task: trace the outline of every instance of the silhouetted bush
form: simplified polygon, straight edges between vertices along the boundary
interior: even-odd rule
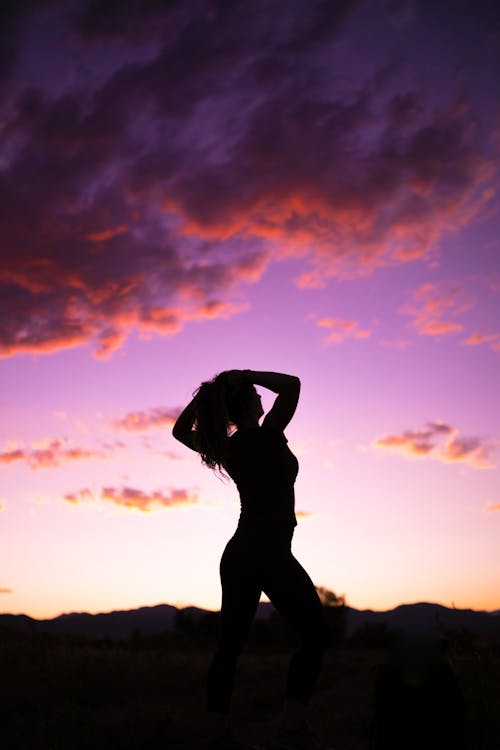
[[[356,648],[364,648],[377,649],[390,647],[395,641],[398,636],[398,631],[391,628],[385,623],[366,623],[354,631],[350,637],[349,641],[349,645]]]
[[[388,650],[387,661],[377,667],[374,700],[374,716],[372,746],[373,750],[421,750],[424,746],[428,750],[459,750],[465,747],[464,726],[464,704],[462,690],[454,670],[443,654],[443,641],[435,634],[410,635],[401,633]]]
[[[179,610],[176,614],[174,624],[174,630],[176,635],[180,635],[185,639],[197,642],[213,641],[218,636],[220,619],[220,612],[201,612],[186,610]]]
[[[441,629],[441,634],[443,641],[444,648],[451,654],[466,653],[473,653],[476,645],[477,635],[469,629],[462,627],[458,628]]]

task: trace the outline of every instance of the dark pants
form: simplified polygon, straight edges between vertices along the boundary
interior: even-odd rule
[[[293,529],[252,531],[238,529],[226,546],[220,562],[220,573],[222,588],[221,624],[220,638],[209,669],[207,684],[207,706],[209,711],[228,712],[230,704],[237,661],[246,641],[262,592],[266,594],[278,611],[295,628],[300,640],[299,645],[289,664],[286,687],[286,698],[307,704],[313,692],[321,667],[324,652],[329,642],[329,633],[321,602],[310,577],[293,555],[291,549]]]

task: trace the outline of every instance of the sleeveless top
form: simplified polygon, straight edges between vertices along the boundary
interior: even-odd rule
[[[229,439],[229,446],[225,467],[229,475],[237,485],[241,508],[238,529],[293,528],[297,523],[294,510],[295,503],[294,484],[298,471],[298,461],[287,445],[288,441],[284,434],[264,424],[260,426],[238,429]]]

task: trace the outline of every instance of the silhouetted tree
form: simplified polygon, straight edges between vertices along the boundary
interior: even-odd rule
[[[346,623],[347,607],[344,595],[338,595],[327,588],[319,586],[315,586],[323,606],[330,630],[331,644],[335,646],[341,643],[345,640]]]

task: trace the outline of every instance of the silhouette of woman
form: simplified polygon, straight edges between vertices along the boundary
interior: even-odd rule
[[[275,738],[268,747],[278,750],[296,749],[313,750],[321,747],[306,718],[306,709],[315,687],[329,638],[329,633],[321,602],[311,578],[292,554],[291,541],[297,523],[294,511],[294,484],[298,470],[298,461],[288,447],[284,431],[296,409],[301,383],[297,377],[273,372],[230,370],[202,383],[196,391],[193,399],[179,416],[173,428],[174,437],[201,455],[202,462],[214,470],[225,471],[236,483],[240,496],[241,510],[236,531],[225,547],[220,564],[222,594],[220,638],[208,671],[206,701],[211,724],[211,747],[230,750],[247,747],[235,738],[230,722],[230,704],[236,666],[258,606],[260,595],[263,590],[279,612],[298,632],[300,643],[289,664],[284,710]],[[263,386],[277,394],[273,405],[260,424],[264,411],[255,385]]]

